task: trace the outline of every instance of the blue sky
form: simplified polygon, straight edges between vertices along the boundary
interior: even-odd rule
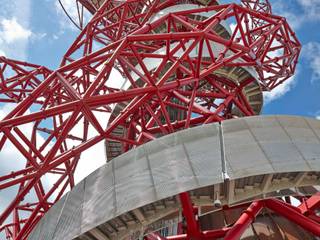
[[[4,55],[8,57],[31,62],[46,66],[52,69],[57,68],[64,53],[71,44],[79,32],[69,21],[61,9],[57,0],[1,0],[0,17],[0,55]],[[263,111],[264,114],[285,114],[300,115],[320,118],[320,34],[319,30],[320,18],[320,0],[271,0],[275,14],[285,16],[293,27],[303,46],[303,50],[299,62],[297,74],[285,84],[272,93],[266,94],[265,103]],[[8,148],[0,153],[0,160],[16,161],[17,157],[13,151]],[[90,163],[91,170],[88,170],[88,164],[82,167],[89,172],[83,173],[83,177],[106,161],[102,157],[96,164]],[[75,15],[74,0],[63,0],[67,8],[71,11],[71,15]],[[0,119],[10,110],[0,105]],[[0,197],[0,203],[8,202],[9,195],[3,194]],[[221,0],[221,2],[230,2],[233,0]],[[0,213],[3,208],[2,204],[0,204]],[[5,168],[2,161],[1,170]]]
[[[289,0],[285,1],[275,0],[271,0],[274,13],[286,17],[289,22],[294,29],[298,37],[302,44],[303,48],[298,67],[298,71],[288,92],[280,98],[276,99],[268,104],[264,108],[264,114],[271,114],[276,113],[283,114],[287,114],[302,115],[314,117],[320,117],[320,96],[319,92],[320,88],[320,34],[318,30],[320,21],[320,0]]]
[[[57,67],[65,51],[71,44],[77,35],[78,31],[68,20],[62,11],[57,0],[20,0],[14,1],[6,0],[2,0],[2,6],[0,13],[0,53],[4,53],[8,57],[26,60],[32,62],[47,66],[52,69]],[[264,114],[289,114],[309,116],[313,117],[320,116],[320,95],[318,94],[320,87],[320,34],[317,30],[320,22],[320,0],[271,0],[274,13],[286,17],[295,30],[299,38],[303,45],[303,49],[298,68],[298,72],[286,85],[279,88],[273,93],[267,94],[263,111]],[[62,0],[73,15],[76,11],[73,0]]]
[[[74,27],[62,10],[57,0],[1,0],[0,17],[0,55],[3,54],[8,57],[31,62],[46,66],[54,70],[58,67],[63,55],[79,33],[78,29]],[[270,0],[275,14],[286,17],[291,25],[295,30],[298,37],[302,43],[303,49],[299,62],[297,74],[284,84],[274,90],[273,92],[265,94],[265,102],[263,110],[263,114],[279,114],[300,115],[320,118],[320,34],[318,30],[318,26],[320,22],[320,0]],[[82,173],[78,180],[100,166],[105,162],[104,157],[94,163],[79,165],[78,168],[84,171],[76,171]],[[17,156],[13,149],[9,147],[0,152],[0,159],[4,159],[16,161]],[[66,8],[72,16],[76,16],[75,0],[62,0]],[[0,105],[0,118],[4,117],[13,106],[6,106]],[[104,148],[102,143],[99,150],[89,149],[94,152],[100,151],[102,157]],[[241,0],[221,0],[221,3],[239,1]],[[0,172],[4,169],[3,162],[0,168]]]

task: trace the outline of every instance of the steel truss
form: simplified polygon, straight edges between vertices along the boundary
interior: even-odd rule
[[[301,46],[294,33],[284,18],[270,14],[271,8],[267,1],[244,1],[244,6],[233,4],[216,5],[215,0],[197,8],[170,13],[154,18],[160,10],[186,2],[199,5],[199,1],[173,1],[147,0],[117,1],[108,0],[97,10],[93,8],[91,12],[96,11],[91,21],[83,29],[62,60],[60,68],[54,71],[32,64],[1,58],[0,102],[17,102],[17,106],[0,121],[0,150],[9,145],[13,146],[21,155],[25,162],[24,167],[10,171],[0,177],[0,190],[11,188],[16,189],[16,196],[0,216],[1,231],[5,231],[7,239],[25,239],[39,220],[62,195],[74,186],[74,175],[81,153],[102,141],[109,140],[120,142],[124,152],[155,138],[181,129],[240,116],[256,115],[243,89],[256,82],[260,85],[262,91],[271,91],[294,74]],[[277,200],[265,200],[252,203],[246,214],[239,218],[241,229],[237,229],[238,223],[228,231],[218,230],[220,234],[233,235],[227,239],[235,239],[252,220],[252,214],[266,207],[280,213]],[[206,235],[212,238],[215,233],[203,233],[198,229],[187,193],[181,193],[181,200],[188,225],[188,231],[184,238],[201,238]],[[238,82],[216,72],[222,69],[254,69],[258,77],[252,76],[245,81]],[[296,211],[300,219],[308,218],[313,223],[317,217],[313,214],[309,214],[309,208],[304,208],[303,213]],[[115,82],[121,82],[110,73],[116,68],[126,81],[121,89]],[[235,28],[231,33],[220,27],[229,22],[235,23]],[[113,118],[108,118],[118,104],[123,104],[123,109]],[[127,131],[122,137],[113,132],[119,126]],[[46,178],[53,176],[55,180],[45,187]],[[196,17],[206,12],[213,12],[211,17]],[[31,131],[23,131],[25,125],[31,126]],[[171,117],[173,112],[179,112],[179,117]],[[7,68],[11,68],[8,74],[4,74]],[[153,61],[152,69],[148,63]],[[317,199],[313,205],[318,206]],[[217,51],[214,46],[220,46]]]
[[[286,202],[278,199],[271,199],[255,201],[248,205],[246,210],[241,215],[239,218],[232,226],[214,230],[206,231],[201,231],[199,225],[198,218],[187,193],[182,193],[180,196],[182,206],[187,224],[187,228],[186,233],[180,234],[175,236],[163,237],[154,232],[149,234],[144,238],[147,240],[173,240],[196,239],[213,239],[222,238],[226,240],[230,240],[239,239],[245,231],[254,221],[256,216],[264,210],[270,210],[280,215],[315,235],[316,236],[320,236],[320,218],[316,215],[315,210],[320,207],[320,195],[317,194],[309,198],[305,198],[303,202],[297,207],[293,206],[290,202]],[[236,206],[233,208],[243,207],[243,205]]]
[[[6,58],[4,57],[0,57],[0,102],[5,103],[16,103],[20,102],[30,94],[51,72],[50,70],[45,67],[37,65]]]

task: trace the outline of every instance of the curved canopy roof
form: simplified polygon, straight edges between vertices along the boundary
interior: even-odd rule
[[[29,239],[72,239],[93,229],[98,226],[129,212],[134,216],[132,228],[136,225],[140,226],[151,221],[147,220],[147,215],[143,215],[143,207],[161,200],[176,196],[180,192],[202,189],[209,186],[227,185],[225,192],[221,193],[222,202],[233,204],[254,197],[260,198],[279,193],[279,190],[302,186],[310,186],[319,185],[320,169],[320,121],[302,117],[280,116],[257,116],[230,120],[219,123],[205,125],[174,133],[145,144],[118,157],[95,171],[81,182],[49,210],[31,234]],[[105,238],[120,239],[119,235],[111,235]],[[252,188],[247,188],[246,182],[251,181]],[[127,224],[125,232],[129,232]],[[238,191],[242,186],[244,191]],[[155,214],[149,216],[155,218]]]

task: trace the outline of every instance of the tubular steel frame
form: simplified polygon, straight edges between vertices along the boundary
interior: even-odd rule
[[[16,196],[0,216],[0,231],[4,231],[8,239],[25,239],[45,212],[67,191],[74,187],[74,175],[81,153],[98,143],[107,139],[122,143],[125,151],[151,140],[160,135],[168,134],[181,129],[234,117],[232,110],[236,106],[244,116],[255,114],[242,91],[244,87],[257,80],[253,78],[239,84],[214,74],[216,70],[223,68],[253,68],[258,74],[258,80],[262,90],[267,91],[274,89],[294,74],[301,46],[285,19],[271,14],[271,8],[268,1],[243,1],[244,6],[233,4],[216,5],[215,0],[198,8],[166,14],[151,22],[152,17],[162,9],[182,3],[179,1],[142,0],[120,1],[107,0],[98,10],[84,0],[80,1],[94,16],[65,54],[59,69],[52,71],[40,66],[4,58],[0,58],[0,103],[17,103],[16,107],[0,121],[0,151],[7,144],[13,146],[25,161],[25,167],[0,176],[0,189],[15,188],[17,192]],[[299,208],[290,207],[278,200],[264,200],[253,202],[233,226],[224,229],[202,232],[199,228],[188,193],[181,193],[180,198],[187,224],[187,233],[170,239],[203,239],[223,236],[227,239],[238,239],[262,208],[269,208],[319,236],[318,216],[314,213],[320,202],[318,195],[305,200]],[[236,27],[228,38],[224,38],[215,32],[216,27],[231,20]],[[115,105],[124,102],[126,107],[107,125],[99,120],[98,113],[108,118]],[[129,82],[125,89],[112,85],[111,69],[116,69]],[[128,133],[125,137],[116,136],[112,131],[119,126],[125,127]],[[183,112],[182,118],[177,121],[170,118],[169,109]],[[210,11],[216,11],[211,17],[198,19],[193,16]],[[47,176],[55,176],[55,183],[47,187],[44,182]],[[147,68],[146,61],[152,60],[157,63],[151,70]],[[25,124],[31,124],[31,132],[21,130]],[[212,50],[214,45],[222,46],[221,51],[217,53]],[[199,53],[195,58],[191,53],[195,50]],[[202,57],[206,48],[209,56]],[[190,0],[189,3],[199,4],[199,2]]]
[[[145,238],[147,240],[174,240],[197,239],[212,239],[221,238],[228,240],[240,239],[245,230],[253,223],[256,216],[265,209],[270,210],[282,216],[298,225],[316,236],[320,236],[320,224],[319,217],[312,218],[311,216],[315,216],[314,210],[320,207],[320,195],[318,194],[307,199],[297,207],[295,207],[290,204],[278,199],[273,199],[261,200],[252,202],[235,223],[230,227],[226,227],[221,229],[206,231],[201,231],[196,215],[189,197],[187,193],[182,193],[180,196],[182,206],[187,224],[187,233],[181,234],[174,236],[164,237],[160,236],[155,233],[148,234]],[[306,205],[309,205],[307,212],[306,210]]]

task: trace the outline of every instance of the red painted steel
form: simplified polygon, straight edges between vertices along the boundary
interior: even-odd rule
[[[197,215],[196,213],[189,195],[187,192],[184,192],[180,194],[180,200],[183,211],[183,214],[185,218],[187,226],[187,234],[190,239],[195,239],[193,240],[202,239],[201,232],[198,220],[197,219]]]
[[[270,3],[269,0],[241,0],[242,4],[248,8],[259,12],[262,13],[272,14],[272,8]]]
[[[6,58],[4,57],[0,57],[0,103],[19,103],[29,95],[51,72],[50,70],[45,67],[34,64],[28,63]]]
[[[301,204],[298,207],[302,214],[307,215],[314,214],[314,210],[318,209],[320,206],[320,193],[318,193],[308,199],[307,200],[303,199]]]
[[[248,208],[240,217],[234,224],[232,228],[229,230],[224,238],[226,240],[240,239],[241,236],[247,228],[254,220],[255,217],[260,213],[263,208],[263,201],[256,201],[251,204]]]
[[[196,239],[209,239],[222,238],[226,240],[236,240],[240,239],[242,235],[249,225],[253,223],[255,218],[259,213],[265,209],[271,210],[277,214],[282,216],[291,221],[295,223],[304,229],[312,233],[316,236],[320,236],[320,224],[317,216],[313,215],[309,218],[300,213],[300,209],[290,205],[280,200],[274,199],[268,199],[266,200],[261,200],[252,202],[250,206],[244,211],[236,222],[232,226],[228,228],[212,230],[208,231],[202,231],[193,223],[187,222],[189,230],[187,233],[175,236],[170,236],[165,238],[161,236],[161,239],[173,240]],[[185,192],[183,198],[180,193],[180,199],[186,202],[182,206],[184,211],[190,208],[191,203],[187,194]],[[313,196],[308,199],[311,201],[315,201]],[[185,217],[188,219],[192,218],[192,216]],[[186,215],[188,215],[192,212],[190,210]],[[158,236],[154,232],[152,236]],[[146,239],[151,239],[147,235]],[[238,207],[243,207],[240,204]],[[233,207],[237,208],[237,206]]]
[[[0,230],[5,232],[8,239],[25,239],[38,221],[63,194],[74,186],[74,174],[82,152],[107,139],[120,142],[124,152],[128,150],[160,136],[185,128],[235,117],[232,110],[235,106],[243,116],[255,114],[242,90],[256,80],[252,78],[239,84],[214,73],[220,69],[252,67],[258,74],[258,81],[263,91],[272,90],[294,74],[301,46],[294,33],[284,18],[270,14],[272,9],[267,1],[244,1],[244,7],[234,4],[216,5],[215,1],[197,8],[163,15],[152,19],[160,10],[186,2],[171,0],[167,1],[156,0],[152,1],[141,0],[121,1],[108,0],[97,10],[93,5],[91,11],[95,13],[93,18],[82,31],[63,57],[60,68],[53,72],[41,66],[0,58],[0,102],[18,102],[16,107],[0,121],[0,149],[10,144],[25,160],[25,167],[9,171],[0,177],[0,190],[15,189],[16,195],[0,217]],[[201,232],[198,227],[191,203],[187,193],[182,193],[182,203],[187,223],[187,237],[204,238],[224,236],[228,229]],[[226,21],[234,23],[235,29],[224,37],[220,36],[216,29]],[[115,68],[129,83],[122,89],[112,83],[119,80],[110,73]],[[107,119],[117,103],[125,106],[108,125],[100,119]],[[248,222],[246,218],[239,229],[234,226],[227,236],[239,236]],[[119,126],[127,130],[127,135],[120,137],[112,132]],[[217,12],[208,18],[197,18],[193,16],[210,11]],[[48,186],[44,186],[45,178],[55,176]],[[180,112],[180,119],[170,117],[171,112]],[[25,124],[29,124],[31,131],[24,131]],[[222,46],[218,52],[212,48],[217,45]],[[198,1],[190,0],[186,1],[198,5]],[[147,62],[154,62],[151,70]],[[183,234],[175,238],[184,239]],[[10,67],[9,75],[4,73]],[[85,0],[81,3],[90,4]]]
[[[308,231],[312,233],[316,236],[320,236],[320,224],[317,222],[292,209],[282,202],[278,200],[272,199],[270,199],[265,201],[266,207],[274,211],[278,214],[283,216],[289,220],[295,223]]]

